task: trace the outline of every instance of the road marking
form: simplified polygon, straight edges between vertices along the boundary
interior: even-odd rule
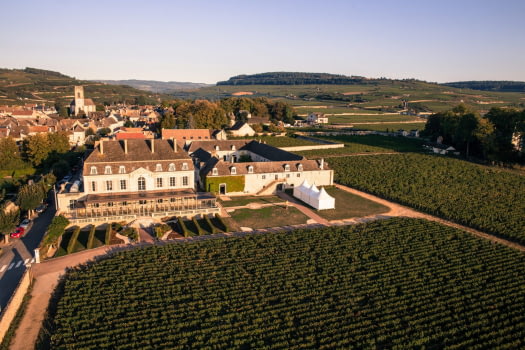
[[[4,272],[7,267],[7,265],[3,265],[1,269],[0,268],[0,273]]]
[[[26,260],[25,258],[24,265],[26,265],[30,259],[28,257]]]
[[[18,261],[18,262],[15,267],[16,268],[17,268],[24,262],[22,260]]]
[[[8,268],[8,270],[12,269],[15,264],[14,262],[10,264]]]

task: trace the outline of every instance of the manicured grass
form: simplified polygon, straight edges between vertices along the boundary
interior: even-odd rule
[[[331,187],[329,188],[325,188],[329,195],[335,198],[335,209],[322,210],[316,211],[318,215],[328,220],[335,220],[355,218],[384,213],[389,212],[389,208],[380,204],[337,188],[335,187]]]
[[[276,206],[265,207],[257,210],[247,209],[239,209],[229,214],[241,227],[249,227],[254,229],[289,225],[304,224],[309,218],[295,208],[290,206],[287,208],[283,205],[274,205]]]
[[[231,197],[230,196],[231,200],[220,201],[223,207],[227,207],[244,206],[251,203],[256,203],[263,204],[272,203],[283,202],[283,200],[276,196],[244,196],[242,197]]]

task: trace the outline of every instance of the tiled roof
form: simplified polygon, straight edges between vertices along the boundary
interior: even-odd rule
[[[120,132],[115,135],[116,140],[133,139],[146,139],[146,135],[140,132]]]
[[[162,139],[168,139],[173,138],[177,140],[210,140],[212,136],[212,131],[208,129],[162,129]]]
[[[325,170],[330,170],[325,161],[323,169],[320,169],[318,161],[314,160],[286,161],[258,162],[249,162],[233,163],[220,160],[214,157],[212,158],[206,163],[201,172],[201,176],[211,176],[213,168],[217,168],[217,176],[235,175],[231,173],[231,168],[235,167],[237,175],[243,175],[250,174],[249,169],[250,165],[253,169],[252,173],[256,174],[277,173],[285,172],[285,166],[289,165],[289,172]],[[303,170],[299,170],[301,164]]]

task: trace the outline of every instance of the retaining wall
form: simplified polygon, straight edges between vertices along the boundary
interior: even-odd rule
[[[17,313],[30,286],[32,282],[32,276],[31,269],[29,266],[24,273],[15,291],[6,306],[2,311],[0,315],[0,343],[2,342],[11,324]]]

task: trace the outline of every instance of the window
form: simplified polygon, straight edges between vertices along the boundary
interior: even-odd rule
[[[74,209],[76,206],[77,200],[70,200],[69,203],[69,209]]]
[[[94,180],[92,183],[91,181],[91,190],[94,192],[96,192],[97,188],[96,183]]]
[[[145,200],[139,200],[139,204],[142,205],[148,204],[147,203],[147,201]]]
[[[96,175],[97,173],[97,168],[94,166],[93,165],[90,169],[90,174],[92,175]]]
[[[175,165],[172,163],[170,163],[169,166],[169,171],[175,171]]]
[[[265,180],[266,179],[266,175],[262,175],[262,179]]]
[[[216,152],[217,151],[221,149],[220,148],[217,144],[215,147]]]
[[[170,177],[169,182],[170,180],[170,187],[175,187],[176,185],[176,177]]]
[[[145,178],[143,177],[139,177],[138,180],[138,189],[139,191],[144,190],[146,190],[146,185]]]
[[[157,188],[159,188],[163,187],[163,179],[161,178],[157,178],[156,180],[156,184]]]
[[[236,171],[236,167],[231,167],[230,170],[231,174],[237,174]]]
[[[286,178],[290,178],[290,174],[286,174]]]
[[[182,165],[182,170],[188,170],[188,165],[185,161]]]
[[[112,174],[112,171],[111,166],[105,166],[105,170],[104,173],[107,174]]]
[[[301,174],[299,173],[297,173],[297,177],[301,177]]]
[[[231,148],[231,150],[236,150],[236,149],[235,145],[232,145]]]
[[[107,205],[109,207],[113,207],[114,203],[112,202],[108,202]]]
[[[108,191],[112,191],[113,189],[112,182],[113,181],[110,180],[106,181],[106,190]]]
[[[300,171],[303,171],[303,165],[302,164],[298,164],[297,168],[299,172]]]
[[[156,164],[156,169],[155,167],[156,171],[160,172],[158,171],[162,171],[162,165],[160,164]]]
[[[161,198],[159,199],[157,199],[157,203],[160,203],[158,204],[163,203],[163,199]]]
[[[227,155],[224,155],[223,158],[224,161],[228,161],[228,159]]]
[[[127,201],[124,201],[124,203],[123,201],[121,205],[123,206],[127,206],[128,205]]]
[[[119,168],[119,172],[120,174],[124,174],[125,172],[125,166],[120,166]]]
[[[188,178],[187,176],[183,176],[182,178],[183,186],[188,186]]]
[[[212,175],[218,175],[218,169],[217,168],[213,168],[212,173]]]
[[[253,173],[253,166],[249,165],[251,166],[248,166],[248,173]]]
[[[120,189],[122,190],[126,190],[127,188],[127,184],[126,180],[120,180]]]
[[[285,171],[290,171],[290,165],[289,164],[285,164],[284,167]]]
[[[170,202],[174,203],[175,201],[176,203],[176,198],[172,198],[174,197],[170,198]]]
[[[275,174],[275,180],[278,180],[278,174]]]

